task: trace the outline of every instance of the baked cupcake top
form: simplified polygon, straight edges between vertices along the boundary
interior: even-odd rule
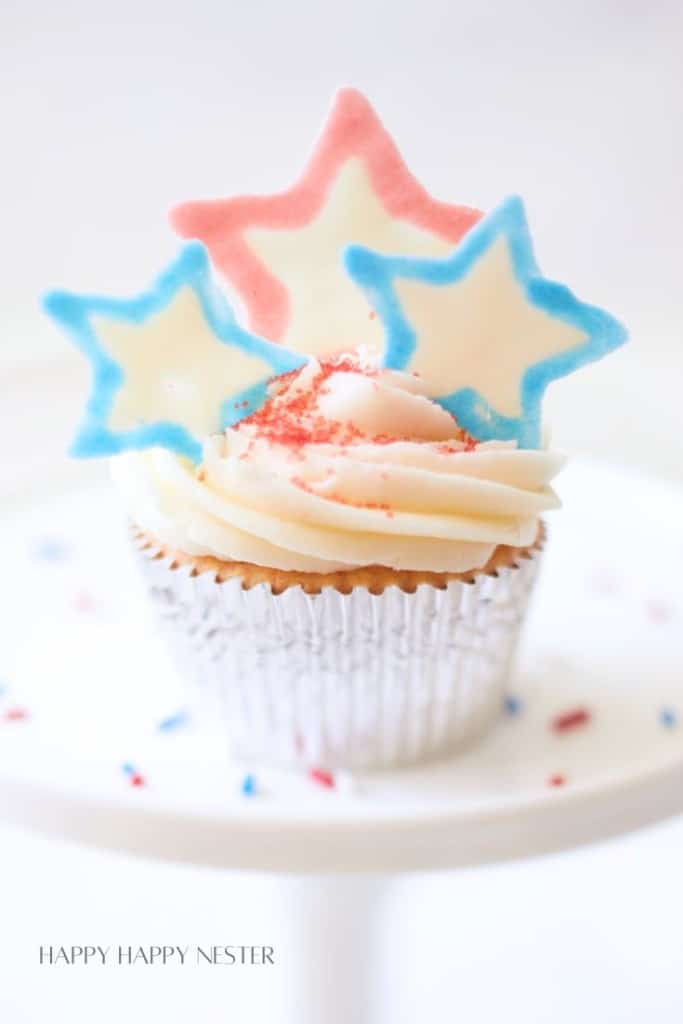
[[[301,572],[331,572],[374,564],[396,569],[460,572],[486,564],[497,545],[526,546],[535,540],[540,513],[559,504],[549,484],[564,460],[544,445],[541,402],[548,383],[624,343],[626,332],[609,314],[577,300],[568,289],[542,277],[535,262],[521,199],[507,199],[490,214],[433,200],[413,178],[366,99],[352,89],[339,92],[326,125],[301,180],[281,195],[185,203],[172,212],[172,223],[191,240],[150,290],[128,301],[51,292],[45,306],[93,363],[93,388],[73,450],[76,455],[115,455],[114,468],[137,523],[163,543],[185,552]],[[244,307],[238,318],[226,292]]]

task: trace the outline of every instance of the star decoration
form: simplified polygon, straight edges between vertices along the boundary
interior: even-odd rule
[[[182,236],[202,239],[209,249],[213,261],[239,294],[247,309],[250,328],[260,335],[287,345],[290,349],[316,355],[351,349],[359,344],[381,347],[382,333],[362,293],[355,290],[342,269],[341,253],[348,244],[359,243],[380,251],[427,257],[444,257],[481,215],[473,209],[443,203],[433,199],[409,172],[394,143],[366,98],[354,89],[339,90],[319,140],[300,180],[281,194],[184,203],[171,212],[172,223]]]
[[[161,446],[199,462],[202,439],[247,416],[265,400],[268,378],[298,368],[306,361],[303,357],[248,333],[237,324],[226,300],[211,280],[208,253],[200,242],[185,244],[176,261],[167,268],[149,291],[127,300],[53,292],[44,298],[44,307],[92,363],[92,391],[71,452],[78,456],[112,455],[125,450]]]
[[[477,224],[448,258],[438,260],[384,256],[359,246],[351,246],[344,255],[345,265],[352,279],[364,290],[385,328],[384,366],[416,372],[425,380],[433,397],[457,418],[462,427],[481,440],[516,440],[521,447],[535,448],[541,445],[541,401],[548,383],[615,349],[627,339],[624,327],[606,312],[581,302],[564,286],[543,278],[536,265],[523,204],[514,196]]]

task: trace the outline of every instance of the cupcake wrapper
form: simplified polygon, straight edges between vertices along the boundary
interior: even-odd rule
[[[265,583],[244,590],[238,577],[218,583],[212,574],[194,575],[191,565],[177,566],[159,550],[136,542],[135,549],[154,604],[180,668],[213,718],[223,717],[233,755],[266,762],[346,770],[391,768],[445,755],[479,737],[499,713],[521,625],[540,560],[540,550],[534,550],[514,567],[501,569],[494,575],[478,575],[473,583],[453,581],[443,590],[424,583],[408,594],[393,585],[377,596],[360,587],[345,595],[330,587],[313,596],[295,586],[275,595]]]

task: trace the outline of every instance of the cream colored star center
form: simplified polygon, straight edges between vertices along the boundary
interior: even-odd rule
[[[387,255],[408,255],[428,258],[442,258],[452,250],[452,244],[407,222],[395,220],[376,196],[362,161],[350,158],[343,166],[333,184],[326,202],[315,219],[304,227],[284,231],[253,229],[246,233],[248,243],[272,273],[288,290],[290,302],[290,321],[283,342],[291,350],[317,355],[352,348],[360,344],[380,350],[383,342],[382,328],[362,292],[349,278],[342,264],[342,253],[349,244],[361,244]]]
[[[446,396],[462,388],[474,388],[500,414],[512,417],[521,416],[521,380],[526,369],[543,360],[572,348],[586,340],[585,332],[547,313],[530,302],[515,276],[507,242],[499,237],[473,266],[461,281],[437,286],[405,279],[396,280],[396,292],[406,318],[417,334],[416,348],[407,369],[423,376],[434,397]]]
[[[98,317],[92,321],[103,349],[124,369],[125,381],[115,395],[109,423],[111,430],[122,431],[157,421],[172,421],[181,425],[199,440],[219,430],[221,406],[227,398],[272,375],[272,370],[266,362],[216,338],[204,317],[199,300],[191,288],[183,287],[169,306],[143,323],[137,324]]]

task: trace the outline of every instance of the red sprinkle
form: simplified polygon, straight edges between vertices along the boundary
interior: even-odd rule
[[[460,454],[473,451],[476,449],[479,442],[466,432],[463,428],[459,428],[459,435],[458,440],[465,444],[464,448],[454,445],[451,441],[441,442],[435,445],[435,449],[438,453],[447,455],[454,454]]]
[[[145,781],[143,776],[135,772],[130,778],[130,785],[137,787],[141,787],[145,785]]]
[[[563,733],[586,725],[590,722],[592,715],[584,706],[566,711],[552,719],[551,726],[554,731],[558,733]]]
[[[19,707],[14,707],[6,710],[3,716],[6,721],[20,721],[25,720],[29,717],[28,712],[26,709]]]
[[[558,773],[550,776],[548,780],[548,785],[552,787],[560,787],[566,784],[566,777],[563,775]]]
[[[646,606],[647,615],[652,622],[659,624],[667,623],[673,620],[675,614],[673,606],[664,601],[658,600],[651,600]]]
[[[96,608],[96,602],[92,595],[86,591],[81,591],[74,596],[73,605],[76,610],[80,612],[87,613],[94,611]]]
[[[308,775],[311,780],[322,787],[330,789],[335,788],[335,779],[333,774],[325,770],[317,768],[309,769]]]

